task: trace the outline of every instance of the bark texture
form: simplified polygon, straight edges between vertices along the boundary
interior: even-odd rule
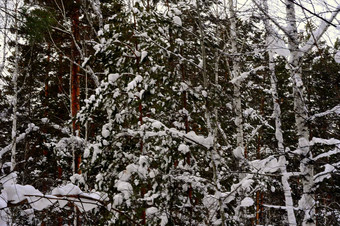
[[[313,184],[314,168],[311,162],[313,156],[310,150],[309,143],[309,129],[307,124],[308,114],[307,107],[305,101],[304,86],[302,80],[302,71],[300,66],[301,54],[299,50],[297,29],[294,5],[293,1],[289,0],[286,0],[286,17],[288,29],[287,31],[288,35],[288,45],[290,52],[289,62],[290,68],[289,68],[291,76],[293,79],[293,89],[294,103],[295,121],[298,139],[299,139],[298,146],[301,152],[301,157],[300,170],[303,176],[302,180],[303,188],[303,195],[299,202],[299,207],[304,210],[304,216],[303,225],[315,225],[315,203],[313,195]]]

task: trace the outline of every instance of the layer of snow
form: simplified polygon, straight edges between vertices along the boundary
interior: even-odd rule
[[[23,133],[16,137],[16,143],[18,143],[22,140],[30,133],[33,131],[36,131],[40,128],[34,125],[36,124],[31,123],[29,125],[28,123],[27,129],[26,127],[25,133]],[[12,146],[12,144],[10,144],[5,147],[1,149],[0,150],[0,158],[6,153],[11,150]],[[13,133],[12,136],[16,134],[14,133]]]
[[[147,217],[154,217],[154,215],[158,213],[158,209],[155,207],[150,207],[148,208],[147,208],[145,212]]]
[[[240,206],[243,207],[248,207],[253,205],[254,204],[254,200],[252,198],[248,197],[247,197],[245,198],[241,201],[241,202]]]
[[[147,137],[158,136],[163,136],[169,133],[173,136],[176,137],[180,137],[186,140],[186,141],[194,144],[203,146],[209,149],[213,146],[213,138],[214,137],[210,136],[205,137],[201,135],[197,135],[194,131],[191,131],[187,133],[184,133],[174,128],[169,128],[167,127],[162,123],[157,120],[146,117],[142,119],[146,122],[150,122],[152,127],[154,127],[158,129],[162,127],[164,131],[160,131],[156,133],[154,132],[145,132],[145,136]],[[133,133],[132,130],[131,133]]]
[[[336,51],[338,52],[334,55],[334,60],[338,63],[340,63],[340,51]]]
[[[67,185],[53,189],[52,191],[52,195],[56,195],[54,196],[61,195],[78,195],[82,193],[79,187],[75,185],[71,184],[67,184]]]
[[[249,75],[253,73],[256,73],[257,71],[264,70],[265,68],[264,66],[261,66],[257,67],[249,71],[241,73],[240,76],[238,76],[234,78],[230,81],[233,85],[234,84],[237,82],[241,82],[245,80],[247,78],[248,78]]]
[[[309,120],[314,120],[315,118],[327,116],[327,115],[332,114],[340,115],[340,105],[338,105],[336,106],[331,109],[321,113],[316,114],[310,117]]]
[[[103,126],[102,129],[102,136],[105,138],[109,137],[110,133],[109,128],[108,130],[108,125],[107,124]]]
[[[266,42],[270,44],[268,48],[278,55],[281,56],[285,57],[289,57],[290,56],[290,52],[286,44],[282,39],[278,37],[277,37],[272,36],[268,37],[268,41]]]
[[[331,173],[332,173],[336,170],[335,167],[329,164],[325,164],[327,165],[324,165],[325,170],[319,173],[314,176],[314,181],[315,183],[319,183],[323,181],[325,179],[327,179],[331,177]]]
[[[180,17],[176,16],[174,16],[173,19],[173,21],[176,25],[181,26],[182,26],[182,21]]]
[[[248,174],[238,183],[232,185],[231,188],[230,192],[221,194],[221,197],[224,198],[225,202],[228,203],[235,199],[237,193],[241,193],[250,191],[254,182],[253,178],[252,180],[253,175],[252,174]]]
[[[142,62],[144,58],[148,55],[148,52],[146,51],[142,51],[141,56],[140,62]]]
[[[333,155],[339,154],[340,152],[340,144],[338,145],[337,146],[334,150],[333,150],[326,152],[314,157],[313,159],[314,161],[322,158],[329,157]]]
[[[189,151],[190,153],[190,150],[188,146],[184,144],[180,144],[178,148],[178,152],[179,151],[184,154],[188,153]]]
[[[233,154],[235,158],[239,159],[243,159],[244,157],[244,148],[242,147],[237,147],[237,148],[233,150]]]
[[[166,214],[162,214],[160,217],[161,221],[160,225],[162,226],[166,226],[168,223],[168,218]]]
[[[108,80],[110,84],[111,82],[111,84],[115,82],[116,82],[116,80],[121,76],[117,73],[113,73],[115,74],[109,74],[108,76]]]
[[[331,139],[327,139],[312,137],[314,138],[310,141],[310,145],[318,144],[331,145],[338,145],[340,144],[340,140],[332,138]]]
[[[116,187],[118,191],[122,192],[122,195],[123,193],[125,199],[129,199],[132,194],[133,190],[132,185],[130,183],[123,181],[119,181],[115,184],[115,188]]]
[[[139,83],[143,80],[143,77],[139,75],[138,75],[128,84],[127,89],[128,91],[134,89],[137,85]]]
[[[281,165],[274,156],[270,156],[269,157],[261,160],[255,160],[248,163],[254,168],[255,172],[260,173],[273,173],[279,170]]]

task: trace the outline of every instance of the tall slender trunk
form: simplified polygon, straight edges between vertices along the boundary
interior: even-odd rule
[[[85,142],[85,146],[87,145],[88,139],[88,133],[89,125],[88,127],[89,123],[88,118],[86,118],[85,125],[85,138],[84,136]],[[85,72],[85,99],[88,99],[88,74],[89,73]]]
[[[6,61],[6,57],[7,39],[7,29],[8,19],[7,8],[8,0],[4,0],[4,18],[5,16],[4,21],[3,37],[2,50],[2,61],[0,67],[0,73],[1,75],[5,67]]]
[[[78,44],[80,39],[79,16],[80,16],[80,0],[76,0],[72,7],[71,17],[72,27],[71,26],[72,33],[71,56],[72,54],[71,73],[71,82],[70,86],[71,92],[71,106],[72,128],[72,136],[79,136],[80,131],[80,127],[76,119],[77,114],[80,109],[80,74],[79,76],[80,69],[79,64],[80,66],[80,53],[78,48]],[[81,174],[80,167],[81,157],[80,153],[76,153],[75,145],[73,140],[72,145],[72,152],[73,174]],[[81,225],[79,210],[74,206],[74,211],[75,215],[73,225]]]
[[[50,43],[48,43],[47,52],[47,63],[45,75],[44,94],[44,101],[43,105],[44,109],[44,117],[47,117],[48,115],[48,105],[49,87],[49,79],[50,61]]]
[[[263,218],[263,191],[257,191],[256,194],[256,217],[255,215],[256,221],[256,225],[258,225],[262,222]],[[260,128],[258,133],[257,144],[256,153],[256,157],[259,161],[261,158],[261,152],[262,142],[263,132],[262,128]],[[261,116],[264,116],[264,96],[261,92],[260,111]]]
[[[63,77],[62,64],[62,60],[63,56],[60,52],[59,55],[59,61],[58,76],[58,95],[62,95],[63,93]],[[59,106],[62,107],[62,105]]]
[[[48,101],[49,94],[49,79],[50,61],[50,43],[48,43],[47,54],[47,63],[45,75],[44,94],[43,109],[44,107],[44,117],[46,117],[47,119],[49,112],[48,106],[49,100]],[[44,125],[41,129],[41,130],[45,135],[47,132],[47,125]],[[47,156],[48,152],[48,150],[49,149],[45,148],[43,150],[43,155],[46,156]],[[46,142],[46,138],[43,138],[43,142],[45,143]]]
[[[291,194],[291,189],[288,181],[286,165],[286,160],[284,151],[283,140],[283,136],[281,126],[281,110],[280,108],[277,87],[277,79],[275,73],[275,66],[273,52],[271,49],[268,49],[269,63],[269,69],[271,84],[271,89],[273,104],[273,115],[275,119],[275,135],[278,145],[278,149],[280,156],[279,162],[282,175],[281,180],[283,186],[285,199],[286,208],[288,219],[289,225],[296,225],[296,220],[293,208],[293,202]],[[270,44],[270,36],[274,34],[274,30],[270,24],[268,17],[264,21],[267,35],[266,43],[268,47]],[[263,6],[264,10],[268,15],[268,5],[267,0],[263,0]]]
[[[218,169],[218,165],[215,160],[215,156],[218,156],[218,151],[216,145],[218,141],[218,137],[219,127],[222,131],[222,128],[220,128],[219,121],[219,116],[217,107],[214,106],[213,108],[215,123],[213,130],[214,143],[212,155],[213,163],[214,177],[214,181],[216,188],[216,190],[219,190],[220,184],[217,174]],[[220,56],[218,51],[216,51],[215,54],[215,63],[214,67],[215,73],[214,84],[215,82],[215,87],[218,87],[219,81],[219,66]],[[220,197],[218,200],[219,204],[219,211],[222,221],[222,226],[226,225],[226,220],[225,213],[223,205],[223,201]],[[219,29],[217,26],[216,33],[218,37],[219,34]],[[217,44],[220,45],[219,41]]]
[[[275,73],[275,69],[274,54],[272,50],[268,48],[269,65],[269,69],[271,84],[271,89],[273,104],[273,115],[275,119],[275,135],[278,145],[278,149],[280,156],[279,160],[281,173],[282,173],[281,182],[283,186],[287,216],[289,225],[297,225],[296,220],[295,214],[293,208],[293,202],[290,185],[288,181],[286,165],[286,159],[284,151],[283,139],[283,135],[281,127],[281,109],[279,104],[279,100],[277,88],[277,79]],[[270,44],[270,36],[274,34],[273,29],[269,22],[268,17],[264,21],[267,35],[266,43],[268,47]],[[267,0],[263,0],[263,6],[264,10],[268,15],[268,4]]]
[[[233,153],[236,158],[239,162],[239,169],[241,172],[242,166],[242,158],[246,157],[247,155],[244,148],[243,129],[243,122],[241,101],[241,91],[240,93],[241,85],[241,81],[238,79],[241,74],[240,57],[238,56],[237,39],[238,41],[237,30],[237,26],[236,13],[235,11],[236,5],[233,0],[229,0],[228,4],[230,27],[230,32],[229,30],[230,35],[231,51],[234,55],[232,59],[232,69],[230,69],[231,77],[234,81],[233,86],[233,106],[235,117],[234,121],[236,128],[236,149],[234,149]],[[242,216],[240,204],[241,204],[241,197],[238,197],[236,201],[238,206],[235,209],[234,219],[240,222]],[[239,177],[240,180],[246,176],[240,172]]]
[[[298,41],[297,29],[294,5],[293,1],[289,0],[286,0],[286,17],[288,25],[288,45],[290,52],[290,57],[289,61],[291,78],[293,78],[293,89],[294,103],[295,121],[298,139],[299,137],[298,147],[301,151],[302,160],[300,164],[300,169],[303,176],[302,180],[303,190],[303,194],[301,200],[299,201],[299,205],[304,211],[304,216],[303,225],[315,225],[315,204],[313,194],[313,184],[314,168],[311,162],[312,156],[309,145],[309,129],[307,123],[308,113],[305,101],[304,86],[302,80],[302,72],[300,64],[301,54],[299,50]]]
[[[71,43],[72,58],[73,62],[71,68],[71,106],[72,128],[73,136],[79,136],[79,131],[80,127],[76,120],[77,113],[79,112],[80,106],[80,102],[79,98],[80,94],[80,78],[79,74],[80,70],[79,63],[80,65],[80,55],[79,51],[77,47],[78,43],[76,43],[80,40],[79,21],[79,14],[80,14],[79,10],[80,0],[76,0],[76,1],[72,9],[71,15],[72,25],[72,45]],[[76,154],[73,146],[73,173],[80,173],[79,168],[81,158],[80,154]]]
[[[218,164],[217,163],[216,158],[218,155],[217,146],[217,123],[213,124],[212,119],[211,113],[208,105],[208,101],[209,93],[208,94],[209,86],[209,78],[207,68],[207,54],[205,42],[205,38],[204,29],[201,16],[201,9],[200,7],[204,8],[203,4],[201,7],[202,2],[199,2],[197,10],[199,31],[200,31],[200,43],[201,47],[202,67],[203,85],[203,89],[205,92],[205,96],[204,109],[205,119],[207,124],[208,136],[212,136],[214,141],[212,149],[208,151],[210,151],[212,161],[213,173],[213,182],[217,192],[219,189],[219,185],[217,173]],[[222,202],[219,198],[219,212],[221,215],[222,221],[222,225],[224,226],[226,220]],[[218,82],[218,56],[215,65],[215,79],[216,85]],[[218,110],[214,107],[212,107],[216,115]]]
[[[15,33],[15,66],[12,80],[14,95],[12,101],[13,110],[12,119],[12,134],[11,132],[12,139],[11,160],[11,168],[12,172],[15,168],[16,164],[16,154],[17,128],[17,113],[18,91],[18,87],[19,65],[19,45],[18,40],[19,42],[18,33],[18,17],[17,19],[18,13],[17,14],[18,8],[18,1],[16,1],[15,4],[15,21],[14,25]]]
[[[231,75],[233,79],[237,79],[235,81],[233,85],[234,86],[233,95],[233,106],[235,114],[235,122],[237,133],[236,143],[238,148],[244,149],[243,128],[242,108],[241,103],[241,91],[240,93],[241,83],[237,78],[241,75],[240,58],[238,55],[237,42],[238,38],[236,30],[237,29],[236,22],[237,24],[236,17],[236,16],[234,0],[229,0],[229,5],[230,27],[230,37],[231,41],[232,53],[236,55],[233,58],[232,62],[233,64],[232,75]]]
[[[138,98],[139,102],[138,105],[139,119],[138,117],[139,125],[142,126],[143,124],[143,96],[142,96]],[[141,223],[142,225],[146,225],[147,224],[146,209],[145,204],[142,204],[142,208],[141,219]],[[144,146],[143,135],[140,139],[139,145],[140,149],[140,154],[142,155],[144,151]],[[140,191],[141,198],[143,198],[147,191],[147,188],[143,186],[141,186]],[[135,59],[136,61],[136,68],[137,68],[136,72],[139,72],[139,68],[141,61],[140,63],[140,59],[137,55]],[[137,30],[137,20],[135,14],[133,14],[133,18],[134,28],[136,32]],[[138,51],[139,51],[139,43],[137,38],[135,41],[135,50]]]
[[[63,81],[62,68],[62,55],[60,52],[59,56],[59,60],[58,77],[58,97],[62,95],[63,93],[63,84],[62,79]],[[58,179],[61,179],[62,177],[62,170],[61,165],[58,164]],[[59,108],[62,109],[64,107],[61,101],[59,103]],[[58,117],[62,118],[62,114],[60,111],[58,114]]]

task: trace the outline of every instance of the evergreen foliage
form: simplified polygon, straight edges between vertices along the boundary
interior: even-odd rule
[[[339,40],[332,47],[319,39],[309,51],[296,54],[292,41],[300,48],[317,34],[311,21],[305,26],[306,34],[292,35],[292,30],[285,30],[286,40],[268,30],[266,19],[275,25],[275,18],[269,18],[261,4],[252,3],[256,10],[249,14],[229,7],[235,1],[159,1],[87,0],[78,1],[58,0],[28,1],[14,13],[19,24],[18,33],[13,25],[11,35],[19,34],[18,39],[9,43],[10,54],[6,57],[6,76],[3,72],[0,96],[0,145],[2,196],[5,201],[0,203],[0,224],[41,225],[251,225],[288,225],[293,221],[288,209],[292,209],[298,225],[340,224],[339,206],[333,201],[338,199],[339,188],[340,108],[339,102],[340,66],[334,56],[339,53]],[[8,189],[15,184],[30,185],[48,196],[38,196],[51,201],[41,210],[29,201],[30,195],[7,201]],[[79,88],[80,110],[72,117],[73,100],[70,93],[73,88]],[[309,134],[308,141],[301,138],[300,109],[308,116],[302,122]],[[16,142],[16,167],[10,171],[11,151]],[[74,87],[71,78],[74,74],[79,77],[78,87]],[[293,201],[293,207],[288,204],[289,193]],[[16,135],[10,132],[16,122]],[[310,208],[310,195],[316,204]],[[12,112],[15,100],[17,104],[17,112]],[[17,71],[19,77],[14,81],[12,77]],[[278,117],[283,127],[278,127]],[[279,46],[282,42],[290,45]]]

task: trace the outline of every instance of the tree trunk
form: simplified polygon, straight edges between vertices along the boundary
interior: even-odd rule
[[[246,157],[247,153],[245,152],[243,134],[243,122],[241,101],[241,82],[238,78],[240,77],[241,73],[240,58],[238,54],[237,42],[238,38],[236,30],[237,28],[236,14],[235,10],[236,6],[234,3],[234,0],[229,0],[229,5],[230,36],[231,50],[232,54],[236,54],[232,58],[232,69],[230,69],[231,77],[234,80],[233,85],[233,108],[235,116],[234,122],[236,127],[236,149],[233,150],[233,154],[235,158],[239,161],[239,172],[242,168],[242,160]],[[235,209],[235,218],[240,224],[242,218],[241,207],[240,208],[241,202],[241,197],[237,197],[237,206]],[[239,179],[241,180],[246,176],[242,173],[239,174]]]
[[[295,214],[293,208],[293,201],[291,193],[291,189],[288,181],[286,165],[286,159],[284,150],[283,139],[283,135],[281,125],[281,109],[279,104],[279,100],[277,88],[277,80],[275,72],[274,54],[272,50],[268,49],[269,70],[271,83],[271,89],[273,105],[273,115],[275,119],[275,135],[278,145],[278,151],[280,156],[279,160],[281,173],[282,173],[281,182],[283,187],[287,214],[288,221],[289,225],[297,225],[296,220]],[[264,21],[267,34],[266,43],[267,47],[271,44],[269,39],[274,33],[273,29],[269,22],[268,17]],[[263,0],[263,7],[266,14],[268,14],[268,4],[267,0]]]
[[[18,1],[16,1],[15,4],[15,16],[16,14],[14,27],[15,31],[15,66],[12,80],[14,95],[12,101],[13,110],[12,119],[12,134],[11,132],[12,139],[11,160],[11,168],[12,172],[15,168],[16,164],[16,146],[17,138],[16,140],[17,134],[17,110],[18,94],[18,87],[19,65],[19,45],[18,40],[19,42],[18,31],[18,17],[17,19],[18,13],[17,14],[18,6]]]
[[[229,0],[230,34],[231,45],[232,49],[231,50],[234,55],[232,60],[233,62],[232,79],[235,79],[235,82],[233,84],[234,88],[233,93],[233,106],[235,114],[235,122],[237,133],[237,138],[236,142],[237,146],[238,147],[244,150],[243,127],[242,109],[241,104],[241,94],[240,90],[241,86],[241,82],[237,79],[240,76],[241,72],[240,62],[240,58],[241,57],[237,56],[238,51],[237,46],[237,39],[238,39],[236,31],[237,27],[236,26],[236,16],[235,9],[234,0]]]
[[[301,151],[302,160],[300,164],[300,169],[303,176],[302,180],[303,188],[303,194],[298,206],[304,210],[304,216],[303,225],[315,225],[315,205],[312,188],[314,183],[313,180],[314,172],[314,168],[311,162],[313,156],[310,151],[309,142],[309,129],[307,123],[308,114],[305,102],[304,86],[302,80],[302,71],[300,66],[301,54],[299,50],[297,29],[294,5],[293,1],[289,0],[286,0],[286,17],[288,25],[288,45],[290,52],[290,57],[289,62],[291,78],[293,78],[293,90],[294,102],[295,122],[297,131],[297,135],[299,140],[298,147]]]
[[[71,47],[72,55],[72,59],[73,61],[71,69],[71,106],[72,128],[73,136],[79,136],[79,131],[80,127],[76,120],[77,114],[80,108],[80,99],[79,101],[80,93],[80,78],[79,74],[80,70],[80,55],[79,50],[77,47],[78,43],[76,43],[80,40],[79,21],[79,14],[80,14],[79,10],[80,0],[76,0],[75,4],[73,6],[71,14],[72,26],[72,43]],[[74,173],[80,173],[79,169],[80,161],[81,163],[81,158],[80,154],[73,153],[74,157],[73,168]]]
[[[8,0],[4,0],[4,18],[5,16],[4,21],[3,37],[2,50],[2,61],[0,67],[0,75],[2,75],[2,73],[5,67],[6,61],[7,43],[7,33],[8,19],[7,8]]]
[[[217,167],[218,167],[216,159],[218,155],[217,146],[216,148],[217,140],[217,124],[213,125],[211,113],[208,105],[209,89],[209,78],[207,68],[207,56],[205,42],[205,38],[204,29],[202,21],[203,21],[200,14],[201,12],[200,4],[203,4],[200,2],[197,9],[198,21],[199,28],[200,32],[200,41],[201,49],[202,65],[203,89],[205,92],[205,97],[204,95],[205,100],[204,104],[205,118],[207,126],[208,136],[213,136],[213,147],[209,150],[211,157],[212,161],[213,173],[213,181],[216,191],[220,190],[219,189],[219,183],[217,175]],[[221,198],[218,201],[220,216],[221,214],[222,226],[226,225],[225,224],[225,215]],[[218,61],[215,65],[215,79],[216,85],[218,81]],[[215,111],[214,111],[217,115],[217,110],[213,107]]]

